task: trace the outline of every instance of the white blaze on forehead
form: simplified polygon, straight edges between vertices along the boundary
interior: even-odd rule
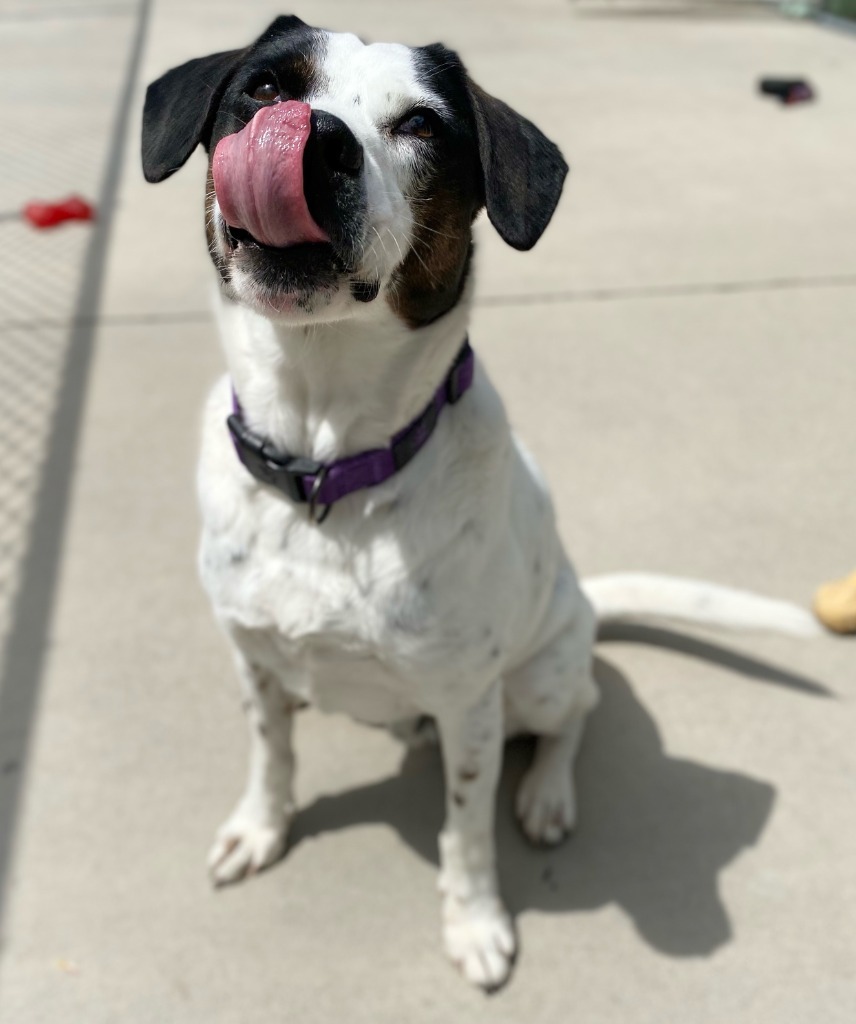
[[[405,45],[384,43],[366,44],[353,34],[326,33],[324,50],[314,58],[318,69],[317,83],[306,98],[313,108],[325,111],[341,119],[355,135],[364,150],[363,180],[366,200],[366,213],[362,267],[365,276],[385,280],[410,249],[415,218],[410,196],[420,175],[418,147],[392,137],[387,128],[415,107],[424,106],[441,113],[447,112],[448,106],[421,73],[416,51]]]
[[[386,43],[365,44],[354,34],[330,33],[326,35],[326,52],[320,62],[320,82],[308,99],[312,104],[337,115],[350,125],[366,119],[378,125],[417,106],[428,106],[442,113],[447,107],[441,96],[432,90],[421,78],[414,50],[402,44]]]

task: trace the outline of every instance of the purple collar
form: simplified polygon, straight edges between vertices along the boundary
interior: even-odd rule
[[[256,479],[279,490],[294,502],[308,504],[309,517],[320,524],[334,503],[355,491],[383,483],[406,465],[425,445],[434,431],[440,412],[445,405],[456,403],[472,384],[474,371],[474,354],[466,338],[447,375],[422,413],[393,437],[388,447],[374,449],[327,463],[295,456],[273,447],[267,440],[252,432],[245,423],[242,408],[233,387],[233,412],[226,421],[238,456],[245,467]]]

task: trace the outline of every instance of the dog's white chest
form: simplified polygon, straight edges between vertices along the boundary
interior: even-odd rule
[[[219,618],[232,633],[240,632],[239,648],[270,668],[290,692],[328,711],[341,711],[366,722],[392,722],[475,694],[525,658],[551,599],[559,556],[549,503],[525,459],[493,420],[502,413],[485,381],[441,422],[431,445],[403,473],[361,497],[335,505],[323,528],[308,521],[305,508],[256,483],[237,459],[222,423],[229,403],[227,387],[219,386],[212,395],[199,475],[203,525],[200,565],[201,577]]]
[[[239,629],[255,649],[259,660],[275,668],[287,691],[325,711],[346,713],[360,720],[378,724],[396,721],[416,713],[412,663],[440,657],[437,647],[437,613],[417,578],[413,579],[395,543],[382,537],[356,552],[325,540],[313,525],[304,522],[280,499],[263,496],[261,501],[238,504],[232,521],[206,519],[200,554],[201,577],[222,622],[230,629]]]
[[[404,679],[389,670],[382,660],[370,653],[361,653],[335,641],[309,640],[298,647],[279,636],[285,660],[292,670],[282,676],[282,683],[288,691],[324,712],[346,714],[367,724],[387,725],[413,716],[419,712],[418,703],[408,699]]]

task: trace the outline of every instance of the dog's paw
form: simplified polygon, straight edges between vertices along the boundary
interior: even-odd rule
[[[239,808],[220,829],[208,856],[208,868],[213,884],[217,887],[239,881],[262,870],[281,858],[285,851],[289,821],[289,817],[283,814],[279,820],[265,820],[248,814]]]
[[[465,901],[448,894],[443,901],[443,940],[447,955],[469,981],[489,991],[499,988],[508,979],[516,952],[516,940],[511,920],[498,898],[493,895]]]
[[[563,764],[560,771],[554,767],[545,767],[535,764],[522,779],[516,796],[516,811],[522,829],[529,840],[538,845],[557,845],[574,829],[576,821],[576,800],[572,775]]]

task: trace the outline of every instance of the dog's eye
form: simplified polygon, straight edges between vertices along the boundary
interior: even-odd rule
[[[410,112],[394,129],[394,134],[411,136],[422,139],[428,139],[435,136],[435,115],[429,110],[416,110]]]
[[[266,78],[253,84],[248,91],[252,98],[257,101],[263,103],[272,103],[279,99],[280,93],[279,87],[274,80]]]

